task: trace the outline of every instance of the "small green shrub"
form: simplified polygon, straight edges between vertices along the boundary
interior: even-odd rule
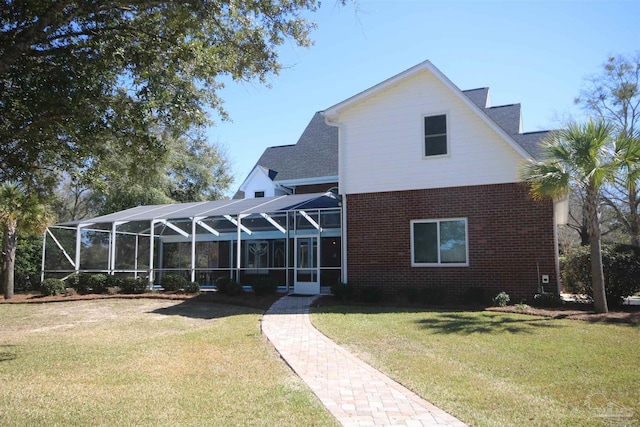
[[[533,300],[530,304],[536,307],[557,307],[561,306],[565,303],[560,296],[554,293],[539,293],[534,295]]]
[[[351,299],[352,293],[352,287],[345,283],[340,282],[331,286],[330,289],[335,298],[339,300],[344,301]]]
[[[227,276],[222,276],[218,278],[217,278],[215,283],[217,288],[218,292],[224,294],[224,293],[228,293],[229,289],[229,285],[231,282],[231,278]]]
[[[195,282],[189,282],[185,284],[184,289],[185,293],[190,294],[198,294],[200,291],[200,287],[199,283]]]
[[[108,283],[108,279],[107,275],[103,274],[95,274],[89,276],[89,289],[92,293],[97,294],[101,294],[107,292]]]
[[[634,294],[640,290],[640,248],[631,245],[615,244],[602,244],[602,257],[605,280],[605,290],[608,302],[612,305],[621,305],[626,297]],[[569,292],[577,294],[584,294],[593,297],[590,257],[590,249],[587,245],[568,251],[564,260],[562,276],[565,289]]]
[[[509,295],[505,292],[501,292],[499,293],[493,297],[493,301],[495,305],[501,307],[505,307],[509,303],[510,299]]]
[[[230,281],[227,285],[227,289],[226,293],[231,296],[235,296],[244,293],[244,291],[243,286],[239,283],[234,281]]]
[[[67,280],[68,286],[74,289],[77,293],[82,294],[87,294],[91,292],[90,284],[91,278],[91,274],[87,273],[81,273],[70,276]]]
[[[184,288],[187,284],[187,280],[183,276],[178,274],[171,273],[169,274],[163,274],[161,281],[161,287],[166,291],[177,291]]]
[[[363,302],[368,303],[379,303],[382,299],[383,295],[382,292],[381,287],[377,286],[365,286],[358,289],[358,299]]]
[[[273,294],[277,293],[278,283],[276,280],[272,278],[265,277],[257,280],[251,286],[253,290],[256,295],[262,295]]]
[[[148,286],[148,281],[143,279],[125,278],[121,279],[120,286],[123,293],[130,294],[138,294],[143,293],[147,290]]]
[[[66,287],[65,282],[59,279],[50,278],[44,280],[41,285],[40,289],[42,294],[46,296],[51,295],[56,295],[65,293]]]

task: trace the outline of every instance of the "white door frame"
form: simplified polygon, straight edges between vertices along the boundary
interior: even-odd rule
[[[320,237],[316,234],[311,234],[307,235],[299,235],[295,236],[294,251],[294,293],[298,294],[315,295],[320,294]],[[310,240],[313,245],[314,239],[316,243],[315,248],[315,254],[308,254],[315,257],[315,267],[300,267],[299,250],[299,245],[301,240]],[[299,280],[298,273],[308,273],[312,279],[309,280]]]

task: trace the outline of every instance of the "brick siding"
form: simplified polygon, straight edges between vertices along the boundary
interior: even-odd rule
[[[348,283],[356,288],[369,285],[384,286],[385,293],[394,294],[403,288],[433,285],[444,287],[450,300],[460,300],[469,287],[483,288],[486,296],[492,296],[501,291],[509,293],[513,302],[532,298],[538,288],[538,264],[540,273],[550,275],[550,283],[545,287],[550,291],[555,291],[556,277],[553,208],[552,200],[534,201],[529,197],[527,188],[520,184],[491,185],[347,195],[348,271]],[[468,221],[469,267],[411,267],[410,219],[442,219],[465,217]]]

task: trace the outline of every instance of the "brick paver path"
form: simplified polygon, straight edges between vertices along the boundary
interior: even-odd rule
[[[333,342],[314,328],[309,320],[309,306],[316,297],[286,296],[277,301],[267,312],[262,321],[262,330],[288,364],[311,388],[325,406],[338,420],[344,427],[381,426],[467,426],[454,417],[424,400],[417,395],[357,358],[346,350]]]

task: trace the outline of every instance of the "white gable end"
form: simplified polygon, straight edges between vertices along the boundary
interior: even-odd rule
[[[263,168],[256,166],[250,173],[240,188],[245,194],[245,198],[254,198],[257,193],[263,193],[263,197],[273,197],[277,195],[276,186],[272,179],[267,174]]]
[[[332,112],[331,121],[340,125],[340,174],[341,192],[346,194],[505,183],[517,182],[517,173],[523,154],[503,132],[487,120],[477,108],[473,107],[428,69],[423,69]],[[448,146],[447,155],[424,157],[424,117],[446,114]]]

